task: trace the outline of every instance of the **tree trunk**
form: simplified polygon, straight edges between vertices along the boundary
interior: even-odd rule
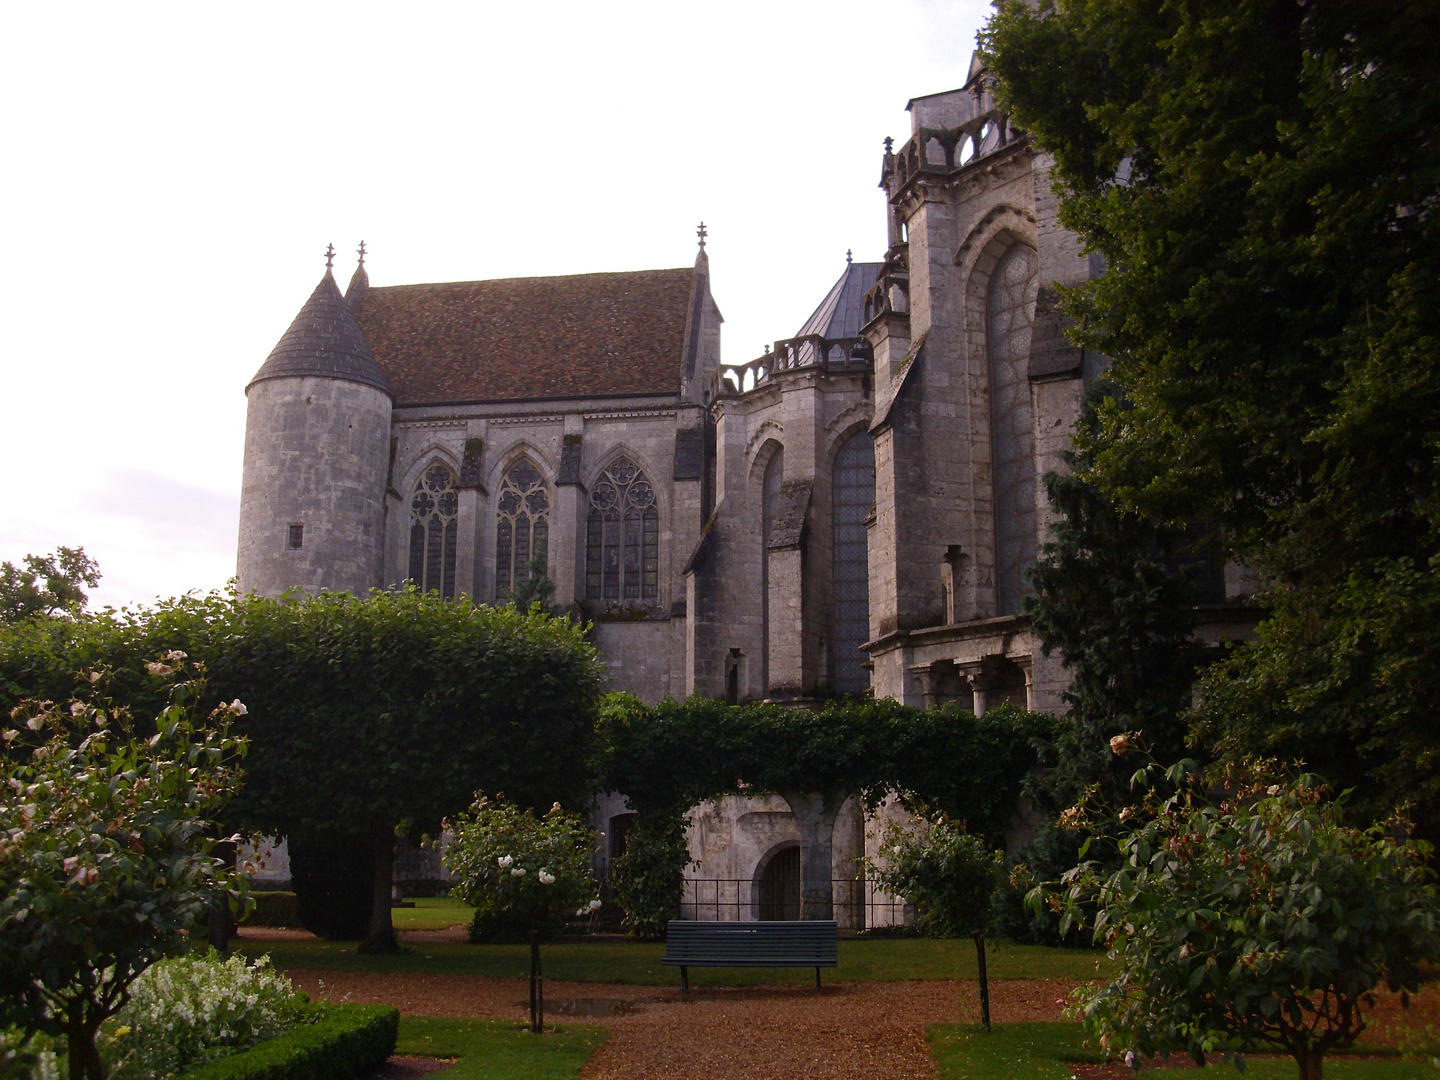
[[[101,1020],[94,1017],[97,1009],[87,1008],[87,1002],[78,1001],[71,1004],[67,1012],[66,1023],[68,1070],[69,1080],[104,1080],[104,1071],[96,1043],[96,1038]]]
[[[373,840],[373,880],[371,913],[368,935],[356,950],[363,954],[392,954],[400,951],[393,927],[392,914],[392,893],[395,838],[393,829],[383,828],[376,831]]]
[[[1299,1080],[1323,1080],[1323,1051],[1306,1047],[1296,1051],[1295,1056],[1299,1072]]]
[[[210,946],[222,955],[228,954],[229,941],[235,931],[235,925],[231,915],[228,897],[221,896],[213,900],[208,915],[208,938]],[[227,868],[233,868],[236,851],[236,844],[222,842],[217,844],[214,852],[215,856],[223,861]]]
[[[800,919],[805,920],[828,920],[834,918],[832,873],[834,825],[840,809],[848,796],[847,792],[808,792],[785,790],[778,792],[791,807],[800,835],[801,863],[801,902]]]
[[[983,932],[975,931],[971,934],[976,948],[979,999],[981,1012],[981,1023],[985,1033],[990,1033],[991,1027],[985,946]]]
[[[539,929],[531,929],[530,936],[531,969],[530,974],[530,1031],[537,1034],[543,1033],[544,1006],[543,989],[543,979],[541,971]]]

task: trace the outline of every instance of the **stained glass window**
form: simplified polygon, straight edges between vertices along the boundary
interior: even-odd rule
[[[646,602],[658,599],[658,512],[654,490],[645,474],[626,457],[618,457],[607,467],[592,488],[586,526],[586,596],[588,600]]]
[[[846,440],[835,457],[832,473],[834,615],[832,625],[831,676],[834,689],[845,692],[862,692],[869,686],[869,673],[862,665],[867,658],[858,648],[869,638],[867,518],[875,498],[874,438],[862,430]]]
[[[1036,255],[1028,246],[1015,245],[1000,259],[991,278],[987,300],[987,336],[990,381],[992,462],[998,611],[1003,615],[1019,614],[1026,591],[1023,574],[1035,558],[1036,498],[1033,411],[1027,372],[1036,293]]]
[[[455,596],[455,575],[458,498],[454,476],[445,465],[435,464],[426,469],[414,488],[410,505],[412,519],[409,550],[409,579],[424,592],[437,591],[443,597],[449,598]]]
[[[522,459],[509,469],[501,483],[497,503],[496,564],[496,596],[501,596],[529,577],[531,560],[538,556],[543,559],[548,549],[548,513],[550,506],[548,489],[539,471],[528,460]]]

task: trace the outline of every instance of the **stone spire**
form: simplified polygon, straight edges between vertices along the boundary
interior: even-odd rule
[[[352,308],[340,293],[327,260],[327,268],[320,282],[249,385],[268,379],[311,377],[339,379],[365,384],[390,394],[388,384],[358,325]],[[357,276],[364,275],[363,266],[357,270]]]
[[[353,312],[358,312],[360,305],[369,286],[368,273],[365,268],[366,245],[362,239],[357,250],[358,258],[357,267],[353,274],[346,291],[344,298],[347,304]]]

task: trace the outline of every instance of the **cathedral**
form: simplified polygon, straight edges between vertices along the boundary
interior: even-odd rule
[[[975,62],[962,88],[909,101],[911,135],[897,146],[887,138],[880,170],[889,240],[883,263],[848,262],[805,324],[744,366],[720,365],[721,314],[712,293],[703,226],[693,267],[555,277],[371,287],[362,259],[343,294],[329,269],[249,385],[238,561],[239,588],[272,595],[290,588],[364,591],[403,583],[490,603],[542,570],[555,584],[554,602],[589,620],[612,685],[651,701],[696,694],[738,702],[762,699],[801,706],[835,694],[869,693],[920,706],[956,702],[979,713],[1002,702],[1054,711],[1067,681],[1060,661],[1040,653],[1023,612],[1026,574],[1051,519],[1040,477],[1060,468],[1085,384],[1104,362],[1068,342],[1058,290],[1101,271],[1059,222],[1046,161],[997,109],[984,68]],[[692,813],[693,917],[747,918],[786,913],[796,831],[783,799],[764,797],[708,804]],[[853,799],[836,824],[835,879],[855,880],[854,861],[873,841]],[[622,842],[627,813],[618,795],[596,811],[613,847]]]

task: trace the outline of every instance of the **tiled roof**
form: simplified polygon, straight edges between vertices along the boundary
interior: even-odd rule
[[[796,337],[811,334],[818,334],[831,339],[859,336],[860,328],[863,324],[863,295],[876,282],[883,263],[848,263],[845,270],[825,298],[797,333]]]
[[[359,306],[359,324],[390,385],[397,405],[679,392],[692,268],[367,288]]]
[[[390,388],[362,334],[351,309],[342,297],[329,269],[250,383],[275,378],[315,376],[350,380],[372,386],[388,393]]]

